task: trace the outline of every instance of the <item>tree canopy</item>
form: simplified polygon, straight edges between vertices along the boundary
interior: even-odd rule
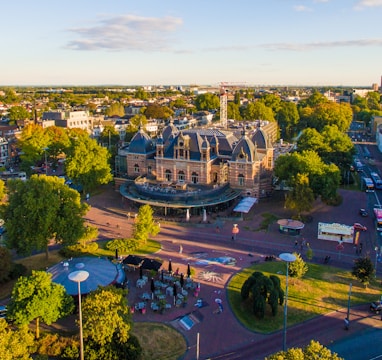
[[[96,140],[92,139],[85,133],[80,133],[76,136],[71,136],[71,145],[67,152],[66,162],[65,164],[66,174],[75,184],[83,186],[84,192],[89,192],[93,190],[98,186],[102,184],[106,184],[112,180],[112,176],[110,166],[108,162],[110,155],[107,149],[97,144]]]
[[[146,244],[147,241],[150,235],[154,236],[158,234],[160,230],[159,224],[153,220],[153,211],[150,205],[144,205],[139,208],[138,215],[134,224],[133,231],[133,238],[139,242],[141,246],[142,245]]]
[[[17,325],[25,325],[29,324],[36,319],[36,338],[39,338],[39,320],[49,325],[60,318],[69,314],[73,311],[74,307],[73,298],[66,294],[65,288],[61,285],[51,281],[52,274],[44,271],[32,271],[32,275],[27,277],[20,277],[17,281],[12,291],[12,295],[11,300],[8,306],[8,315]]]
[[[210,93],[205,93],[197,96],[194,101],[196,109],[199,110],[207,110],[216,109],[220,108],[220,100],[218,96],[214,94]]]
[[[373,264],[371,260],[368,256],[364,256],[366,257],[361,257],[355,260],[354,263],[352,271],[352,275],[356,278],[362,283],[366,286],[369,284],[375,273],[375,270]]]
[[[13,329],[9,327],[5,319],[0,318],[0,338],[1,360],[30,360],[33,358],[29,355],[33,352],[34,340],[33,336],[25,326],[20,329]]]
[[[88,209],[88,205],[81,202],[79,193],[64,184],[64,180],[53,176],[37,175],[33,175],[26,181],[15,180],[8,182],[9,194],[9,203],[3,205],[4,219],[7,232],[7,237],[6,242],[8,247],[13,248],[20,254],[30,254],[35,250],[45,250],[48,257],[48,245],[53,240],[57,243],[67,245],[71,245],[77,242],[84,234],[84,221],[83,217],[86,213]]]
[[[317,341],[312,340],[305,348],[291,348],[286,351],[280,351],[265,358],[265,360],[281,360],[285,359],[290,360],[310,360],[314,359],[329,360],[345,360],[339,357],[336,353],[332,353],[329,349],[323,346]]]
[[[275,274],[268,277],[260,272],[254,272],[244,283],[241,289],[241,294],[242,300],[246,300],[250,298],[252,301],[253,313],[260,318],[264,318],[266,304],[270,304],[272,311],[272,315],[276,317],[278,310],[278,304],[283,305],[284,293],[280,286],[280,280]]]

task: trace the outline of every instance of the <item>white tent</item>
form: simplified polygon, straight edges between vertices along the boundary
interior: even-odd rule
[[[257,203],[257,198],[251,197],[244,197],[239,203],[232,211],[244,213],[248,213],[254,204]]]

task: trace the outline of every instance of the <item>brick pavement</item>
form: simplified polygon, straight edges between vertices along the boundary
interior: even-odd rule
[[[162,250],[156,255],[165,261],[172,260],[173,268],[185,273],[188,261],[196,270],[196,275],[206,271],[218,273],[218,277],[208,277],[198,280],[201,284],[200,295],[209,305],[198,310],[198,316],[204,319],[187,331],[174,320],[196,310],[195,304],[196,298],[190,297],[186,308],[174,308],[162,314],[155,313],[150,310],[144,315],[138,313],[134,314],[134,321],[156,321],[165,322],[174,326],[182,333],[187,341],[189,348],[183,360],[195,359],[197,333],[200,333],[200,359],[216,358],[218,354],[230,352],[250,344],[256,351],[250,355],[252,359],[261,358],[282,348],[281,331],[271,335],[263,335],[250,332],[238,323],[229,308],[226,298],[225,286],[234,273],[247,266],[255,259],[260,259],[265,255],[281,253],[287,251],[294,251],[294,241],[296,237],[280,234],[275,226],[271,225],[267,231],[256,231],[262,219],[260,215],[267,211],[281,217],[291,216],[276,199],[267,199],[256,205],[242,222],[226,218],[210,218],[210,224],[200,224],[196,218],[193,224],[178,225],[165,222],[161,223],[161,232],[157,238],[162,244]],[[315,255],[314,260],[319,262],[327,254],[331,255],[333,264],[350,267],[355,257],[354,248],[349,244],[345,244],[344,252],[338,253],[333,243],[316,239],[318,221],[336,222],[349,224],[362,220],[367,227],[372,227],[372,218],[359,218],[358,211],[367,202],[365,193],[343,191],[345,202],[337,208],[329,208],[317,202],[313,211],[313,221],[307,224],[298,240],[304,238],[309,241]],[[118,192],[109,189],[103,193],[90,198],[89,202],[92,207],[87,216],[88,220],[99,227],[100,238],[113,238],[131,234],[131,222],[126,215],[128,211],[133,211],[121,198]],[[326,345],[338,338],[351,334],[343,331],[343,310],[339,310],[328,315],[288,329],[288,345],[301,346],[308,343],[313,337]],[[365,308],[352,310],[351,316],[358,317],[351,329],[355,331],[364,326],[379,326]],[[216,263],[205,265],[198,264],[200,253],[208,257],[230,256],[237,260],[236,266],[227,266]],[[372,254],[375,240],[371,232],[365,232],[360,239],[365,243],[364,251]],[[230,241],[233,222],[238,223],[240,231],[235,242]],[[215,301],[217,297],[222,298],[224,310],[220,315],[213,312],[217,307]],[[133,303],[140,294],[132,287],[128,302]],[[216,232],[216,223],[219,223],[220,231]],[[179,253],[181,243],[184,251]],[[247,256],[250,252],[254,257]],[[201,237],[205,242],[200,242]]]

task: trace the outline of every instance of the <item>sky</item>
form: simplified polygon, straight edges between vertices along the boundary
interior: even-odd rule
[[[0,86],[39,86],[168,85],[217,85],[222,83],[263,86],[287,85],[292,86],[370,86],[374,83],[380,84],[382,73],[382,32],[380,28],[382,13],[382,0],[189,0],[135,0],[14,0],[2,2],[0,27],[1,39],[0,72]]]

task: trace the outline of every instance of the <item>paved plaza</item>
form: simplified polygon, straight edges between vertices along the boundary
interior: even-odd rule
[[[282,331],[267,335],[257,334],[249,331],[240,324],[233,315],[226,298],[226,286],[232,275],[244,268],[250,266],[253,261],[263,261],[266,256],[295,251],[295,240],[297,239],[299,248],[302,241],[308,242],[313,250],[315,262],[321,262],[327,255],[331,256],[331,263],[350,269],[356,255],[352,244],[345,244],[344,250],[339,252],[333,242],[317,240],[317,225],[319,221],[349,224],[361,220],[368,228],[373,226],[371,217],[359,219],[358,208],[366,206],[366,193],[341,191],[345,201],[338,207],[329,207],[317,202],[312,213],[312,220],[297,237],[281,234],[276,224],[272,225],[265,231],[258,231],[262,218],[261,214],[269,212],[281,218],[291,217],[277,197],[260,201],[242,221],[232,218],[230,212],[217,216],[209,215],[208,222],[204,224],[201,219],[191,218],[188,223],[182,223],[162,220],[160,234],[155,238],[162,243],[162,249],[151,257],[163,260],[163,269],[167,269],[170,259],[174,272],[186,274],[188,263],[195,272],[192,278],[194,286],[201,286],[197,295],[192,291],[187,292],[187,304],[174,302],[173,296],[165,290],[161,292],[168,306],[163,314],[149,305],[154,300],[148,299],[146,312],[134,311],[134,321],[155,321],[168,323],[180,331],[184,336],[188,344],[188,350],[184,357],[185,360],[196,359],[196,345],[198,332],[200,336],[200,359],[212,359],[223,353],[232,353],[232,358],[228,355],[224,359],[234,358],[235,350],[246,346],[250,359],[263,359],[266,355],[280,350],[282,346]],[[121,195],[108,186],[102,194],[92,196],[89,202],[92,207],[87,216],[89,222],[99,227],[100,238],[108,239],[130,236],[134,213],[134,208],[127,202],[122,200]],[[327,315],[288,329],[288,346],[304,346],[313,338],[326,345],[337,339],[350,333],[345,333],[343,329],[344,309],[339,309]],[[142,295],[151,296],[150,273],[145,274],[147,280],[142,287],[137,287],[139,271],[132,271],[128,273],[129,285],[129,305],[133,306],[142,301]],[[366,326],[380,326],[379,318],[372,316],[368,311],[368,307],[365,305],[351,310],[352,327],[350,331],[356,331]],[[369,231],[361,234],[360,240],[363,244],[363,251],[373,256],[374,242],[374,233]],[[231,234],[234,222],[238,224],[239,232],[233,242]],[[160,281],[161,274],[157,274],[154,281]],[[164,289],[170,287],[170,282],[164,285]]]

